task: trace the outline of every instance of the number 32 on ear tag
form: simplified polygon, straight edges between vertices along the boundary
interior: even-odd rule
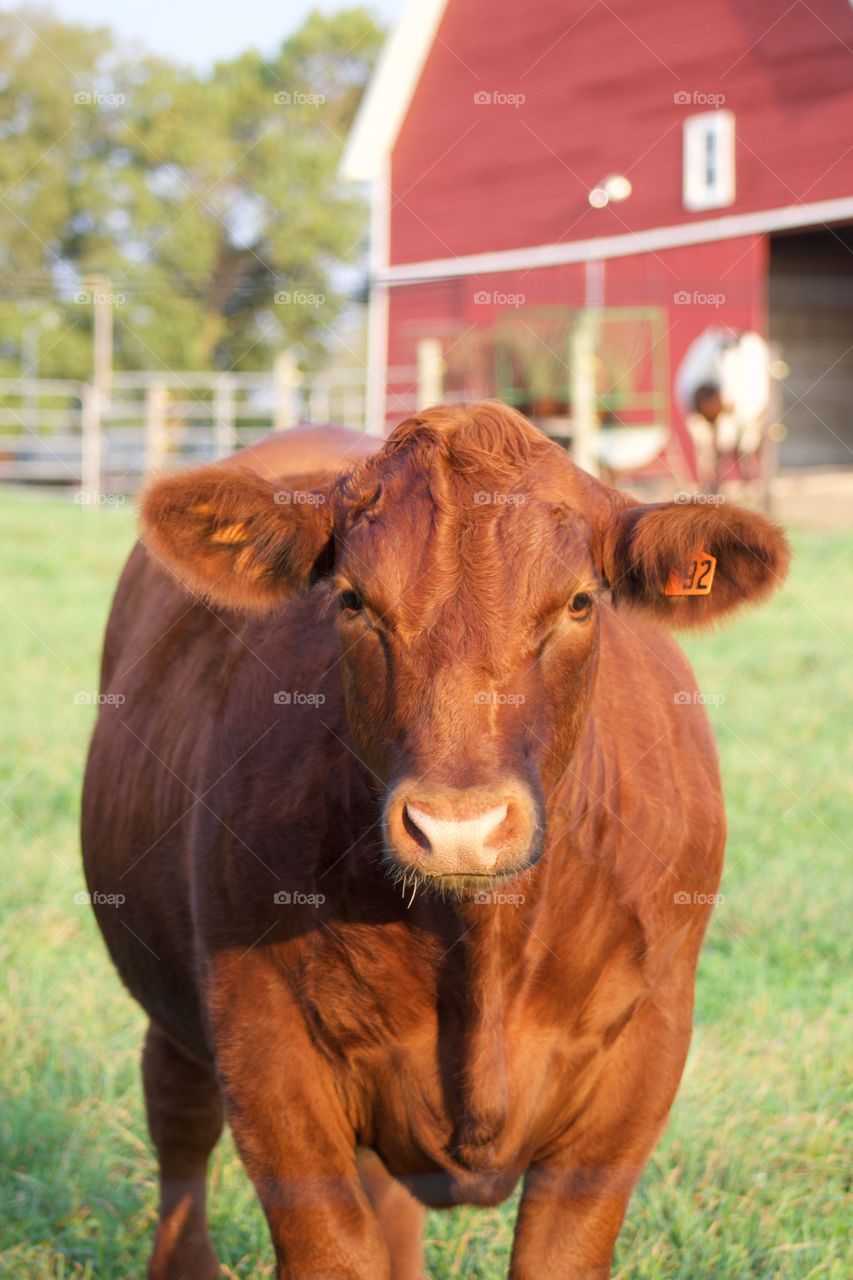
[[[685,573],[680,570],[672,570],[663,593],[668,596],[708,596],[711,592],[717,562],[715,557],[704,551],[696,551]]]

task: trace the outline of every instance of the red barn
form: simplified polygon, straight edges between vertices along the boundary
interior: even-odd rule
[[[622,397],[613,393],[614,421],[664,421],[689,461],[691,451],[675,386],[687,348],[709,327],[766,334],[782,363],[783,465],[850,463],[853,449],[853,9],[849,0],[712,0],[689,6],[662,0],[410,0],[377,69],[348,143],[343,174],[373,184],[372,267],[369,369],[371,420],[395,420],[414,407],[413,365],[428,371],[440,351],[446,393],[473,381],[547,416],[565,412],[572,354],[564,340],[578,328],[561,321],[593,312],[629,322],[610,343],[621,352]]]

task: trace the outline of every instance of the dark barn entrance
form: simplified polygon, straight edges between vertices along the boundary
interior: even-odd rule
[[[777,354],[791,369],[781,385],[782,402],[777,411],[787,429],[787,436],[780,446],[780,464],[785,467],[853,465],[853,225],[772,236],[770,240],[769,302],[769,334]]]

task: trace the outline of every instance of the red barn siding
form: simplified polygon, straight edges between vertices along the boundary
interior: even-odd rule
[[[588,0],[450,0],[392,155],[391,262],[398,263],[610,234],[700,219],[708,215],[686,213],[682,203],[682,125],[684,116],[710,108],[692,96],[721,94],[736,117],[736,201],[726,212],[743,212],[853,194],[853,10],[847,0],[819,0],[786,8],[773,0],[708,0],[701,6],[675,4],[672,0],[620,0],[589,6]],[[587,192],[609,172],[628,173],[635,188],[628,202],[600,210],[589,208]],[[524,94],[523,105],[476,105],[476,92]],[[679,92],[692,99],[687,106],[673,100]]]

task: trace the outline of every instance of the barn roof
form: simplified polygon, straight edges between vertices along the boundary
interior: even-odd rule
[[[448,0],[407,0],[399,20],[385,44],[375,71],[361,104],[348,139],[341,163],[341,176],[358,181],[372,180],[379,176],[392,150],[418,82]]]

